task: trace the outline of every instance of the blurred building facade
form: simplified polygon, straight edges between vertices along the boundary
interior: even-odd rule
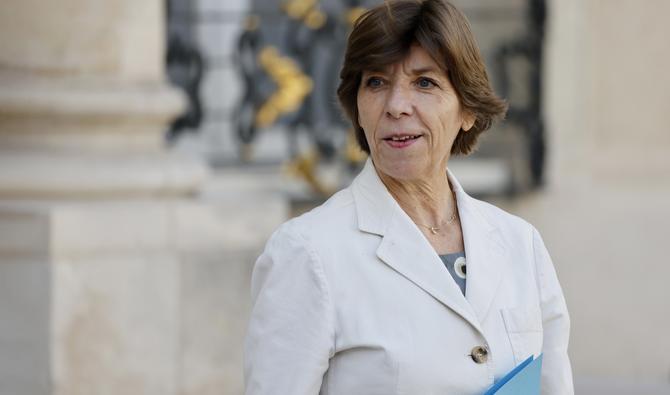
[[[167,83],[165,73],[165,5],[162,0],[134,1],[74,0],[51,2],[5,1],[0,12],[0,394],[198,394],[239,392],[238,358],[228,359],[244,323],[223,313],[243,309],[236,301],[237,289],[248,283],[246,268],[268,232],[263,223],[275,224],[286,217],[284,207],[263,194],[244,198],[244,188],[220,188],[215,203],[202,193],[209,171],[201,159],[178,154],[165,148],[165,133],[171,121],[185,109],[184,94]],[[258,221],[258,206],[265,207]],[[247,220],[257,225],[250,231]]]
[[[36,1],[10,1],[3,4],[1,25],[0,76],[3,88],[0,97],[0,147],[1,151],[0,196],[2,327],[0,334],[0,393],[13,394],[172,393],[176,382],[178,348],[175,341],[179,326],[177,290],[179,267],[170,238],[173,200],[197,190],[204,179],[204,166],[169,155],[162,147],[164,126],[184,108],[183,96],[164,82],[162,4],[158,1],[134,2],[74,1],[47,3]]]
[[[165,82],[165,4],[161,1],[69,0],[53,4],[31,0],[8,0],[0,13],[0,350],[0,394],[242,394],[242,341],[249,309],[249,276],[255,258],[272,229],[289,216],[291,188],[275,166],[228,166],[241,153],[229,112],[244,92],[234,65],[237,41],[252,2],[201,0],[179,10],[198,20],[192,35],[207,61],[201,93],[205,115],[196,133],[182,136],[175,149],[167,149],[162,140],[170,122],[185,108],[185,96]],[[578,394],[664,394],[670,386],[670,317],[665,232],[670,223],[670,185],[669,80],[663,76],[670,64],[666,41],[670,29],[663,19],[670,11],[666,0],[550,0],[548,4],[543,78],[547,155],[545,188],[510,199],[501,195],[490,200],[538,226],[552,255],[573,317],[571,353]],[[254,149],[259,158],[278,164],[291,152],[279,130],[270,130],[260,135]],[[456,3],[467,11],[469,7],[525,7],[525,0],[483,1]],[[461,167],[479,180],[495,182],[495,166]],[[485,35],[498,28],[484,21],[476,34]],[[211,178],[203,160],[218,162]],[[218,106],[208,117],[208,102]]]

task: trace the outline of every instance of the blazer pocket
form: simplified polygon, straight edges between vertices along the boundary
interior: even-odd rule
[[[515,362],[519,364],[532,355],[538,356],[542,352],[543,339],[542,316],[539,308],[509,308],[500,310],[514,356]]]

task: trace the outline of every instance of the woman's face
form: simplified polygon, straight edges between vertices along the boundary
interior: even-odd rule
[[[357,96],[359,123],[364,131],[376,169],[389,176],[399,180],[418,180],[444,176],[452,145],[460,129],[469,130],[475,118],[462,111],[458,97],[448,77],[426,51],[420,45],[413,45],[405,59],[382,70],[364,72]]]

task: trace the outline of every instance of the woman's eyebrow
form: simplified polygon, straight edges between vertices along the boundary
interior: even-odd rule
[[[431,73],[439,76],[443,74],[442,70],[440,68],[433,66],[427,66],[423,67],[414,68],[409,70],[410,75],[416,75],[427,74]],[[391,72],[388,67],[384,68],[383,67],[379,68],[376,67],[374,68],[364,70],[362,74],[366,75],[373,74],[378,74],[385,75]]]
[[[380,68],[375,67],[377,68],[365,69],[363,72],[363,74],[384,74],[388,72],[388,67],[386,68],[378,67]]]
[[[416,75],[430,73],[438,74],[442,71],[432,66],[427,66],[425,67],[421,67],[413,69],[410,70],[413,75]]]

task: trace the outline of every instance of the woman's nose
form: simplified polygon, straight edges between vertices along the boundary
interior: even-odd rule
[[[396,85],[390,89],[386,104],[386,112],[387,116],[398,119],[403,116],[407,116],[412,114],[413,108],[410,91],[404,87]]]

